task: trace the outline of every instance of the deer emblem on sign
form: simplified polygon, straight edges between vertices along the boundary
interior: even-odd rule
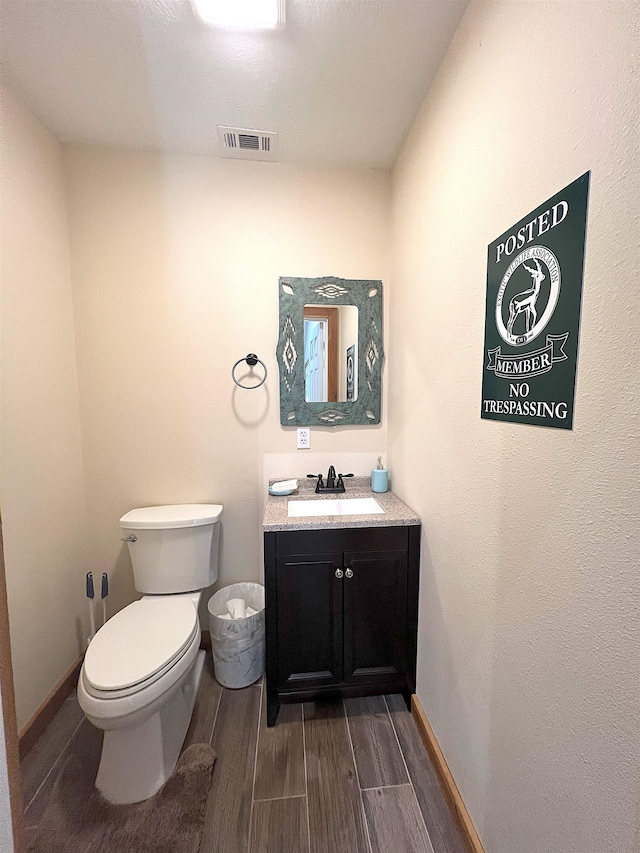
[[[514,323],[519,314],[525,313],[525,324],[527,333],[532,329],[536,322],[537,318],[537,313],[535,307],[539,294],[542,281],[546,278],[540,266],[538,259],[534,257],[534,261],[537,269],[532,268],[525,263],[523,265],[528,271],[532,277],[533,281],[532,287],[517,294],[510,300],[509,307],[509,318],[507,326],[507,332],[511,336]]]

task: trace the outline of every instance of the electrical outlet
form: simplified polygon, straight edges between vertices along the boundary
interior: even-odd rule
[[[306,427],[297,428],[297,449],[310,449],[310,428]]]

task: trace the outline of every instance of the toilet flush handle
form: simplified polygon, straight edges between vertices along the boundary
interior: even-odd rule
[[[130,534],[129,536],[122,538],[121,537],[121,541],[126,542],[136,542],[137,538],[134,534]]]

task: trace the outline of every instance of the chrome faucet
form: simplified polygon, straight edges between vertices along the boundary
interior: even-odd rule
[[[343,478],[349,478],[355,476],[351,473],[347,474],[338,474],[336,479],[335,467],[331,465],[328,471],[325,484],[322,474],[308,474],[307,477],[317,479],[315,491],[317,494],[344,493],[345,489]]]

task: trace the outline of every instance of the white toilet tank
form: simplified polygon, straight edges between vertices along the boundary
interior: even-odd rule
[[[127,542],[132,562],[136,591],[147,594],[167,594],[202,590],[216,582],[218,575],[218,551],[220,520],[223,509],[222,505],[199,504],[161,506],[133,509],[120,519],[120,526],[128,535]]]

